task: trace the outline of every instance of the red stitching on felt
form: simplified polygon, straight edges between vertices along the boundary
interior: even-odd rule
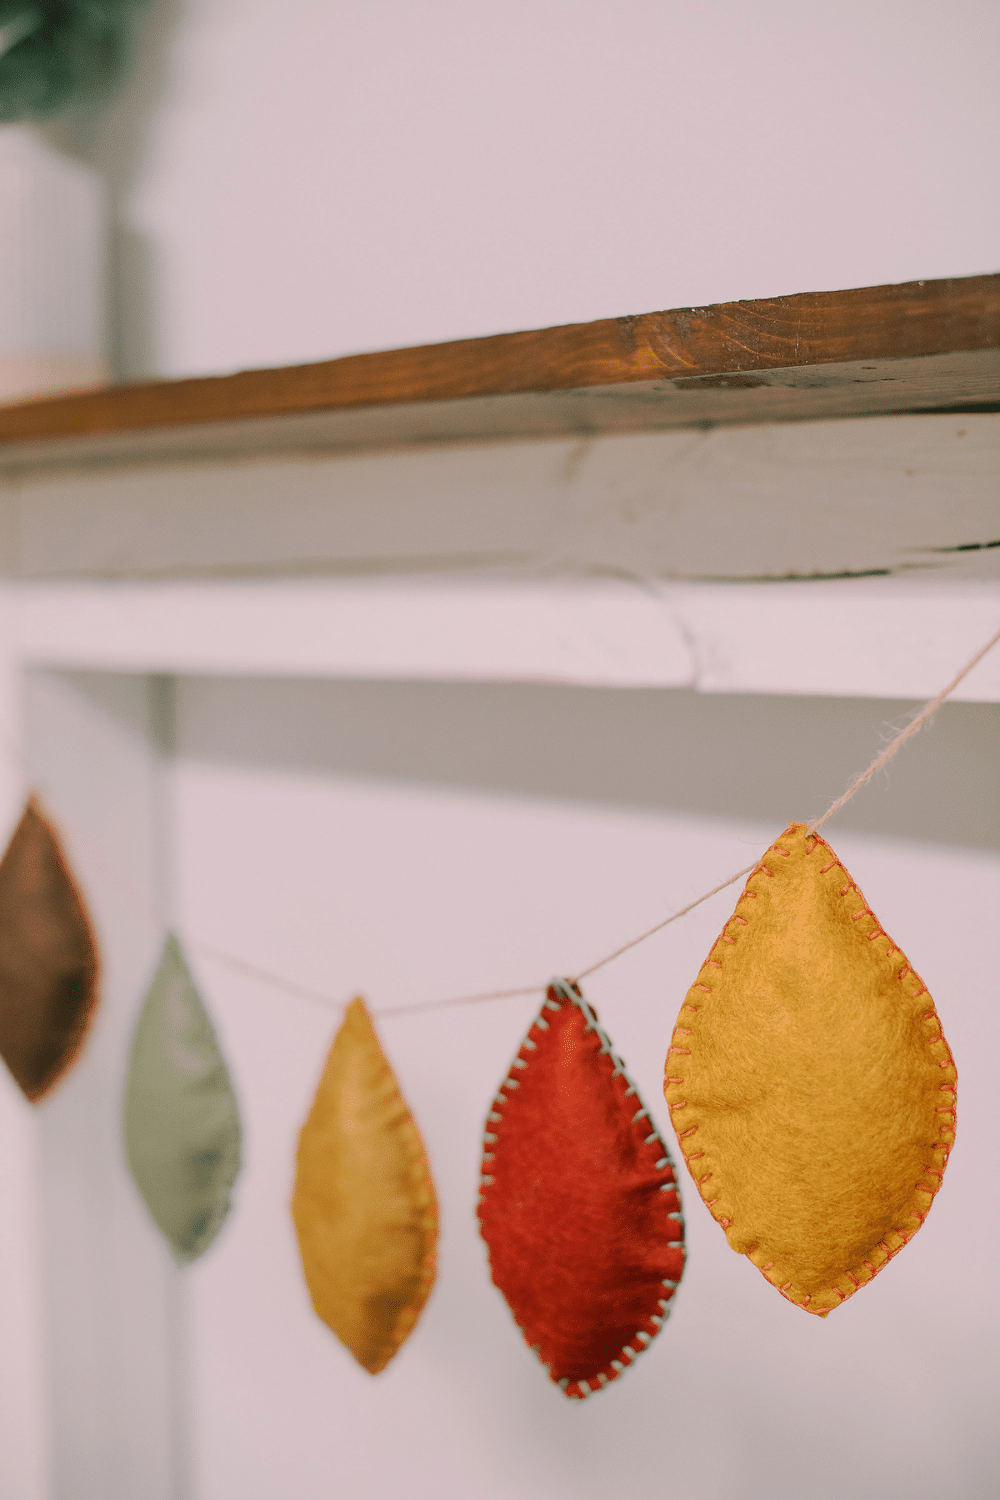
[[[861,917],[866,915],[871,916],[876,925],[876,930],[869,934],[860,934],[870,941],[878,937],[886,937],[888,945],[883,956],[887,959],[893,954],[900,951],[880,925],[870,907],[865,903],[862,910],[852,915],[852,921],[857,922]],[[872,1279],[908,1241],[912,1237],[912,1233],[897,1229],[889,1232],[898,1234],[902,1243],[895,1251],[890,1250],[888,1246],[883,1242],[877,1247],[885,1250],[886,1260],[881,1267],[873,1268],[868,1260],[863,1263],[870,1272]],[[749,881],[754,875],[763,871],[773,878],[774,872],[770,870],[762,862],[749,874],[747,887],[738,899],[736,904],[746,896],[756,897],[757,893],[749,889]],[[939,1178],[937,1185],[933,1187],[919,1186],[916,1190],[927,1193],[932,1199],[943,1181],[943,1171],[939,1173],[926,1169],[928,1174]],[[843,896],[852,891],[857,891],[864,903],[864,897],[856,883],[850,879],[840,890],[838,895]],[[830,848],[817,834],[811,844],[807,843],[805,851],[806,855],[811,854],[820,845]],[[714,952],[719,943],[724,941],[731,945],[735,945],[735,939],[724,930],[720,935],[710,952]],[[819,872],[821,875],[836,867],[842,867],[841,862],[834,856]],[[902,980],[907,974],[915,973],[910,965],[904,964],[895,976]],[[945,1163],[950,1149],[950,1143],[935,1143],[931,1149],[939,1149],[945,1151]],[[744,926],[748,925],[747,919],[734,913],[726,927],[735,921]],[[938,1064],[942,1069],[954,1065],[949,1049],[949,1053],[945,1060]],[[858,1289],[867,1283],[859,1282],[849,1269],[844,1274],[848,1275]],[[785,850],[774,844],[771,849],[787,857],[791,857],[791,851]],[[939,1028],[938,1033],[928,1039],[931,1046],[938,1040],[943,1040],[943,1034]],[[725,1228],[731,1227],[732,1219],[720,1219],[716,1220]],[[846,1295],[835,1285],[832,1289],[836,1291],[842,1302],[846,1299]],[[939,1109],[935,1112],[949,1114],[955,1116],[955,1109]],[[916,999],[922,994],[927,993],[926,986],[918,991],[911,998]],[[926,1216],[914,1211],[911,1216],[919,1219],[921,1223]],[[699,983],[691,987],[712,992],[709,988]],[[695,1126],[683,1133],[685,1137],[693,1133],[699,1127]],[[806,1308],[812,1296],[806,1296],[805,1300],[800,1305]],[[932,1009],[924,1018],[925,1020],[937,1013]],[[723,964],[709,960],[716,967],[721,969]],[[951,1084],[942,1084],[942,1089],[955,1087]],[[762,1274],[774,1264],[770,1261],[767,1267],[763,1268]],[[707,1174],[700,1181],[707,1181],[712,1174]],[[684,1158],[690,1164],[694,1157],[688,1156]],[[667,1082],[683,1080],[666,1079]],[[916,976],[921,986],[923,982]],[[678,1135],[678,1141],[684,1137]],[[713,1198],[712,1203],[719,1201]],[[670,1054],[671,1047],[668,1051],[668,1058]],[[790,1281],[785,1287],[790,1287]],[[703,1156],[704,1152],[697,1155]],[[701,1190],[699,1181],[699,1192]],[[795,1299],[787,1298],[792,1301]]]

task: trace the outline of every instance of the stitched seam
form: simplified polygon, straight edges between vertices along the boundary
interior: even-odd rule
[[[426,1149],[418,1127],[408,1107],[389,1064],[386,1059],[386,1067],[394,1094],[405,1111],[401,1136],[411,1172],[411,1181],[428,1192],[429,1201],[421,1210],[420,1223],[429,1245],[420,1263],[420,1276],[415,1294],[401,1311],[394,1331],[393,1356],[412,1331],[422,1312],[436,1279],[439,1218],[436,1195]]]
[[[626,1345],[594,1375],[582,1380],[574,1380],[564,1377],[554,1382],[569,1399],[584,1399],[617,1379],[653,1341],[672,1311],[672,1300],[679,1284],[679,1276],[677,1281],[662,1280],[663,1296],[657,1301],[657,1312],[648,1315],[649,1328],[639,1328]],[[560,1011],[565,1003],[573,1003],[583,1014],[586,1031],[593,1031],[599,1040],[599,1055],[606,1054],[613,1064],[611,1079],[621,1075],[627,1085],[623,1099],[638,1095],[621,1059],[614,1051],[610,1040],[575,981],[563,980],[549,986],[538,1015],[531,1024],[510,1067],[524,1068],[529,1064],[522,1056],[526,1046],[529,1053],[538,1049],[530,1034],[538,1024],[544,1030],[549,1029],[543,1015],[546,1010]],[[509,1101],[500,1094],[505,1084],[518,1083],[509,1073],[500,1085],[487,1119],[482,1158],[480,1205],[484,1202],[486,1191],[495,1184],[492,1174],[485,1171],[487,1161],[492,1162],[495,1152],[489,1149],[499,1144],[503,1105]],[[681,1226],[680,1240],[671,1243],[686,1264],[686,1249],[679,1179],[666,1143],[654,1125],[643,1145],[657,1144],[660,1153],[654,1169],[661,1171],[672,1170],[673,1182],[661,1184],[660,1190],[673,1190],[679,1209],[668,1216]],[[653,1125],[646,1108],[641,1108],[632,1119],[633,1126],[643,1116]],[[531,1346],[533,1352],[540,1357],[538,1346]],[[490,1248],[487,1243],[488,1258],[491,1262]],[[560,990],[563,1000],[555,998]],[[517,1324],[527,1339],[526,1331]]]
[[[887,1231],[880,1242],[868,1254],[881,1248],[886,1251],[886,1259],[878,1266],[873,1268],[868,1261],[861,1263],[870,1274],[860,1282],[849,1268],[839,1274],[855,1282],[855,1291],[868,1284],[912,1238],[923,1223],[943,1182],[943,1176],[950,1155],[951,1145],[946,1142],[938,1142],[930,1149],[943,1151],[944,1157],[938,1172],[935,1166],[925,1167],[923,1176],[937,1176],[936,1186],[928,1187],[918,1183],[912,1193],[922,1192],[930,1196],[930,1201],[924,1209],[918,1208],[915,1196],[911,1197],[903,1211],[906,1216],[917,1220],[915,1227],[894,1228]],[[884,955],[887,960],[892,953],[900,951],[875,917],[856,882],[849,878],[838,894],[842,897],[853,891],[857,892],[864,904],[862,910],[852,916],[855,922],[865,915],[870,915],[877,926],[873,933],[863,935],[866,941],[884,935],[890,944]],[[775,842],[765,853],[761,860],[747,878],[747,887],[737,900],[736,907],[748,895],[756,897],[757,893],[749,890],[750,881],[763,872],[773,878],[775,872],[764,866],[765,855],[775,852],[785,857],[791,857],[791,852],[782,848]],[[931,1010],[921,1019],[926,1020],[933,1016],[938,1022],[938,1034],[925,1039],[930,1045],[940,1041],[945,1045],[946,1057],[940,1062],[932,1053],[931,1058],[942,1069],[949,1066],[954,1067],[953,1057],[933,1004]],[[820,869],[821,876],[834,868],[845,869],[825,840],[818,834],[812,834],[814,842],[805,849],[806,856],[811,855],[816,848],[821,846],[830,854],[830,862]],[[941,1085],[943,1091],[950,1091],[953,1096],[951,1108],[945,1107],[936,1112],[951,1116],[951,1124],[944,1129],[946,1135],[950,1129],[953,1136],[955,1131],[957,1099],[957,1078],[951,1083]],[[823,1316],[832,1309],[813,1309],[808,1306],[814,1294],[806,1294],[802,1301],[797,1301],[788,1293],[792,1282],[787,1282],[776,1289],[796,1306]],[[891,971],[902,981],[907,975],[912,975],[921,988],[907,997],[915,1000],[928,993],[926,986],[908,963],[904,962],[900,969]],[[710,961],[723,940],[733,946],[737,939],[729,936],[726,930],[734,920],[748,926],[747,918],[734,914],[727,922],[709,952]],[[706,1199],[702,1190],[702,1183],[707,1182],[713,1174],[709,1172],[698,1178],[689,1164],[696,1158],[692,1155],[685,1155],[685,1162],[703,1200],[709,1207],[718,1201],[718,1197]],[[682,1132],[678,1130],[672,1116],[673,1110],[688,1107],[686,1102],[668,1106],[679,1143],[697,1132],[699,1128],[697,1124]],[[822,1288],[817,1295],[822,1295],[827,1291],[836,1293],[842,1304],[853,1292],[845,1293],[832,1282],[829,1287]],[[724,1216],[716,1216],[713,1212],[713,1216],[724,1230],[731,1228],[734,1220]],[[691,1055],[691,1048],[675,1048],[672,1042],[667,1054],[667,1062],[674,1051]],[[891,1249],[885,1242],[889,1235],[897,1236],[902,1243]],[[763,1268],[756,1267],[771,1285],[777,1285],[765,1272],[773,1266],[773,1261]],[[697,982],[692,988],[711,994],[713,988]],[[706,1002],[701,1002],[695,1007],[686,1002],[681,1008],[698,1012]],[[721,970],[723,964],[717,960],[714,965]],[[683,1079],[677,1078],[668,1081],[682,1083]],[[699,972],[699,980],[705,967],[706,963]],[[675,1027],[674,1034],[683,1028]]]
[[[887,1230],[882,1242],[873,1248],[886,1250],[886,1259],[877,1267],[867,1266],[869,1276],[859,1283],[850,1269],[842,1273],[854,1280],[856,1289],[868,1284],[910,1240],[924,1223],[943,1182],[943,1175],[950,1157],[951,1143],[936,1143],[931,1150],[942,1150],[944,1154],[939,1171],[933,1166],[924,1167],[923,1175],[938,1178],[934,1186],[926,1186],[918,1182],[902,1212],[905,1219],[916,1219],[916,1225],[912,1229],[907,1223]],[[864,936],[868,942],[882,935],[886,937],[889,945],[883,954],[887,961],[892,953],[902,952],[881,926],[856,882],[851,877],[839,893],[841,897],[855,891],[863,903],[862,909],[851,916],[854,922],[869,914],[875,924],[875,931]],[[936,1019],[938,1026],[937,1035],[923,1036],[928,1049],[938,1041],[944,1045],[946,1056],[940,1061],[931,1051],[929,1059],[940,1068],[954,1067],[954,1060],[932,1001],[931,1008],[920,1020]],[[915,979],[920,988],[907,996],[914,1001],[929,993],[921,978],[903,956],[905,961],[899,969],[889,969],[901,983],[909,975]],[[952,1093],[952,1105],[935,1112],[951,1115],[951,1124],[945,1129],[954,1135],[957,1122],[957,1069],[955,1079],[941,1088]],[[816,833],[814,848],[821,843],[829,853],[832,861],[820,873],[835,867],[845,869],[823,838]],[[888,1235],[897,1235],[902,1243],[892,1249],[884,1243]],[[918,1206],[916,1193],[925,1193],[930,1200],[924,1209]],[[847,1299],[839,1287],[833,1286],[842,1301]]]

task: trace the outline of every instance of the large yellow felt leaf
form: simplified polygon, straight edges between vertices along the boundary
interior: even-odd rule
[[[736,1251],[746,1255],[791,1302],[823,1317],[873,1277],[920,1227],[939,1187],[954,1139],[956,1071],[931,998],[902,952],[886,934],[828,843],[793,823],[763,857],[683,1003],[666,1061],[665,1093],[682,1152],[703,1199]]]
[[[437,1204],[426,1155],[418,1132],[378,1040],[363,1000],[353,1000],[331,1049],[314,1102],[300,1136],[293,1208],[305,1275],[315,1310],[367,1371],[375,1374],[385,1367],[414,1326],[434,1281],[437,1232]]]

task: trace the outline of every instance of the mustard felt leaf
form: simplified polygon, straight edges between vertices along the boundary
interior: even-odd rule
[[[735,1251],[747,1255],[787,1300],[823,1317],[872,1279],[919,1229],[939,1187],[954,1139],[956,1070],[931,997],[901,950],[883,930],[857,886],[825,840],[793,823],[763,856],[681,1007],[665,1067],[665,1093],[680,1146],[701,1195]]]
[[[316,1312],[366,1370],[375,1375],[388,1364],[415,1324],[434,1282],[437,1238],[437,1203],[424,1147],[362,1000],[353,1000],[333,1044],[299,1143],[293,1209],[305,1277]]]

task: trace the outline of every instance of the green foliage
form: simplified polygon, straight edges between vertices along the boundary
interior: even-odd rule
[[[114,78],[122,60],[129,14],[139,0],[0,0],[0,122],[44,118],[58,113],[77,98],[101,92]]]

